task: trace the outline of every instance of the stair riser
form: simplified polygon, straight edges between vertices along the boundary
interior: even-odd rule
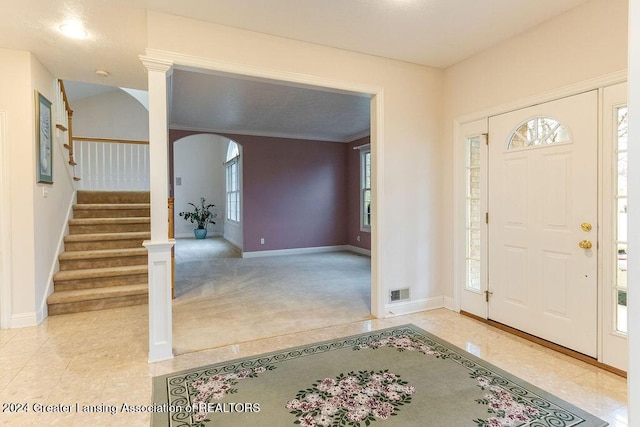
[[[150,232],[150,223],[134,223],[132,224],[102,224],[80,225],[69,225],[69,234],[89,234],[104,233],[127,232]]]
[[[138,295],[136,296],[128,296],[102,299],[58,304],[50,304],[48,307],[48,315],[56,315],[106,309],[113,308],[147,304],[148,300],[148,295]]]
[[[150,203],[150,192],[132,191],[115,192],[95,191],[84,191],[82,190],[77,192],[77,203],[82,204],[99,204],[108,203],[112,204],[137,203]]]
[[[84,209],[74,208],[74,218],[119,218],[142,217],[150,217],[150,209],[146,208],[120,209]]]
[[[81,269],[102,268],[125,266],[142,265],[148,265],[147,255],[141,256],[115,257],[93,259],[71,260],[64,260],[60,261],[60,271]]]
[[[115,249],[138,248],[142,247],[143,240],[139,239],[124,239],[122,240],[89,241],[75,242],[65,242],[64,245],[66,251],[94,250],[109,249]]]
[[[57,292],[72,290],[91,289],[103,287],[132,285],[147,282],[148,278],[147,274],[137,274],[133,275],[128,275],[98,278],[93,278],[69,280],[62,281],[54,280],[54,291]]]

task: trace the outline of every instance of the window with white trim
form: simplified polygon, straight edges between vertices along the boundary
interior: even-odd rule
[[[481,209],[480,184],[481,179],[480,158],[480,150],[481,136],[475,136],[466,139],[466,249],[466,288],[476,291],[481,291],[481,220],[482,216]]]
[[[615,151],[616,155],[614,161],[613,170],[618,172],[614,174],[615,186],[615,194],[614,207],[616,214],[614,218],[614,244],[617,260],[615,281],[616,307],[616,331],[624,334],[628,333],[627,322],[627,289],[628,285],[627,278],[627,211],[628,205],[627,200],[628,174],[628,110],[627,106],[622,106],[615,109],[617,124]]]
[[[236,222],[240,222],[240,210],[239,171],[238,167],[239,153],[239,146],[234,142],[230,140],[228,148],[225,165],[226,180],[226,220]]]
[[[371,153],[370,146],[367,146],[360,149],[361,177],[360,217],[361,219],[361,231],[370,231],[371,227],[371,209],[372,205],[371,174]]]

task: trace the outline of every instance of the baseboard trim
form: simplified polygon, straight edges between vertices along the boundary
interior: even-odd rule
[[[276,250],[258,251],[242,252],[242,258],[252,258],[272,256],[277,256],[296,255],[314,253],[337,252],[341,252],[346,251],[366,256],[371,257],[371,252],[372,251],[351,245],[335,245],[333,246],[312,247],[306,248],[296,248]]]
[[[38,322],[37,321],[37,313],[31,312],[32,313],[13,314],[11,317],[11,323],[10,328],[21,328],[26,327],[37,326]]]
[[[455,306],[455,302],[454,298],[448,296],[444,296],[443,299],[443,307],[448,309],[452,311],[456,311]]]
[[[627,378],[627,372],[603,363],[594,358],[570,349],[519,330],[503,324],[489,319],[485,319],[464,311],[460,311],[460,314],[491,326],[542,346],[551,349],[560,353],[607,371],[625,378]]]
[[[417,300],[405,301],[385,305],[385,313],[387,313],[385,317],[391,317],[410,314],[437,309],[445,307],[444,302],[445,297],[441,296],[442,297],[436,297]]]
[[[179,233],[175,234],[175,238],[190,238],[195,239],[194,232],[189,232],[191,233]],[[220,232],[214,232],[208,231],[207,234],[207,238],[210,237],[221,237],[223,234]]]
[[[348,250],[351,252],[362,255],[366,256],[371,257],[371,250],[366,249],[352,245],[347,245]]]
[[[58,241],[56,254],[53,260],[49,274],[46,287],[37,315],[37,322],[38,324],[44,320],[48,315],[47,298],[53,293],[54,289],[53,276],[59,269],[59,256],[64,250],[64,238],[68,233],[68,227],[69,221],[73,216],[73,207],[77,199],[77,190],[74,190],[71,195],[64,224],[60,233]]]
[[[256,251],[246,252],[242,252],[242,258],[251,258],[275,256],[298,255],[316,253],[332,252],[345,251],[349,251],[349,245],[337,245],[335,246],[309,247],[310,248],[298,248],[275,250]]]

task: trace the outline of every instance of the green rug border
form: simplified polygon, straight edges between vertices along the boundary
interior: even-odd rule
[[[276,363],[288,360],[293,357],[287,357],[277,360],[271,360],[273,356],[300,352],[294,358],[311,356],[317,353],[318,347],[329,346],[321,351],[323,352],[341,349],[350,341],[355,341],[360,337],[377,335],[392,331],[399,331],[403,329],[408,329],[446,347],[449,353],[456,354],[521,387],[547,401],[551,402],[565,410],[573,413],[586,421],[589,420],[593,422],[593,427],[605,427],[609,425],[607,422],[584,410],[508,372],[413,324],[410,323],[351,335],[294,347],[271,351],[266,353],[204,365],[158,376],[152,377],[152,404],[162,405],[169,402],[169,394],[167,388],[167,380],[172,377],[182,376],[191,373],[216,368],[223,368],[232,364],[237,368],[241,365],[252,366],[261,359],[270,358],[263,362]],[[166,426],[168,421],[169,413],[163,412],[152,412],[151,425]],[[342,344],[338,346],[331,346],[338,342]],[[255,363],[245,364],[250,361]],[[597,424],[598,420],[602,424]]]

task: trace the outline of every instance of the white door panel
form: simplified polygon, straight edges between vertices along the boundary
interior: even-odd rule
[[[489,118],[489,228],[488,233],[489,245],[488,254],[489,290],[493,293],[489,303],[489,318],[588,355],[596,356],[597,350],[597,190],[597,92],[593,91]],[[546,127],[521,126],[535,117],[548,117],[556,120],[569,132],[557,138],[558,142],[527,146],[509,147],[510,136],[518,129],[523,137],[536,138]],[[583,249],[577,245],[583,240],[591,241],[593,249]],[[591,223],[593,231],[583,231],[581,223]]]

